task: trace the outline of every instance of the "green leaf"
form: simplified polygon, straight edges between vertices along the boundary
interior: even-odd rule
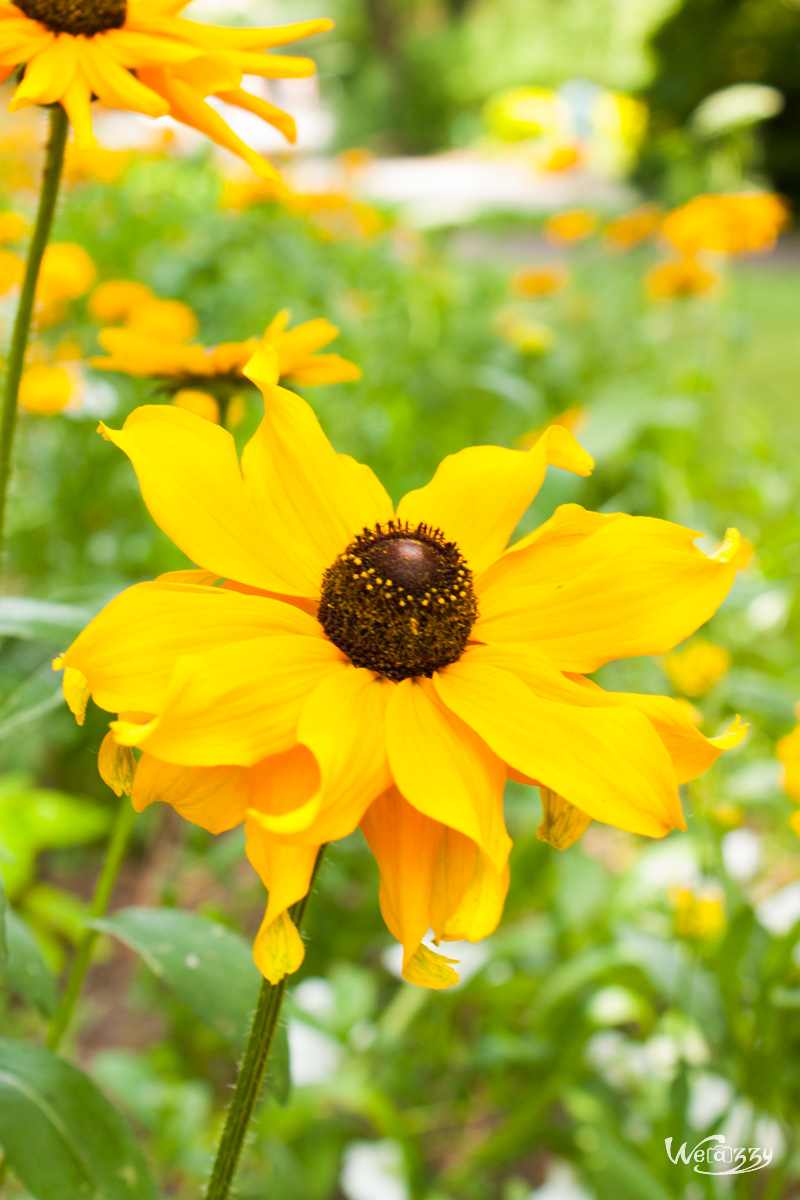
[[[142,1155],[121,1116],[85,1074],[43,1048],[5,1039],[0,1040],[0,1142],[13,1172],[36,1200],[156,1200],[156,1191]]]
[[[12,637],[59,646],[67,646],[95,615],[95,609],[49,602],[28,597],[5,596],[0,598],[0,636]]]
[[[253,962],[251,947],[244,938],[219,923],[198,915],[171,909],[129,908],[91,923],[95,929],[112,934],[138,953],[146,964],[199,1019],[217,1032],[238,1050],[244,1049],[260,988],[261,978]]]
[[[5,927],[7,950],[6,958],[0,962],[0,980],[11,990],[35,1006],[47,1017],[54,1013],[58,1000],[55,980],[29,927],[11,907],[7,907],[5,915]]]
[[[7,901],[2,876],[0,873],[0,963],[5,962],[8,954],[8,947],[6,927],[6,919]]]

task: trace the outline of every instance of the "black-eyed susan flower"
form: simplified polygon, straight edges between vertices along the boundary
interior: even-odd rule
[[[548,217],[544,224],[544,232],[548,240],[556,244],[572,244],[585,240],[593,234],[598,224],[598,217],[594,212],[584,209],[572,209],[560,212]]]
[[[703,265],[693,256],[687,256],[678,261],[666,261],[655,264],[645,275],[645,288],[650,298],[656,300],[678,299],[708,293],[717,287],[721,278],[719,273],[711,268]]]
[[[655,204],[644,204],[610,221],[603,230],[603,238],[606,245],[612,250],[626,250],[652,237],[658,229],[662,218],[661,210]]]
[[[92,97],[112,108],[131,110],[152,117],[168,116],[195,128],[246,161],[262,177],[275,177],[275,169],[239,138],[207,100],[211,96],[255,114],[294,140],[294,123],[289,115],[241,87],[244,74],[276,79],[313,75],[315,64],[307,58],[262,53],[330,28],[330,20],[314,20],[268,29],[210,27],[176,16],[185,5],[181,0],[19,0],[15,3],[0,0],[0,82],[23,66],[25,71],[10,103],[12,112],[32,104],[47,105],[60,102],[68,114],[79,149],[95,148],[91,116]]]
[[[405,495],[396,508],[371,469],[334,450],[305,400],[277,386],[277,356],[268,347],[257,354],[247,371],[265,394],[265,418],[239,461],[232,437],[218,426],[166,405],[136,409],[121,431],[100,430],[131,459],[153,519],[198,567],[134,586],[111,602],[63,655],[65,694],[80,720],[90,694],[101,708],[116,714],[103,751],[104,776],[140,810],[159,799],[214,833],[245,823],[249,857],[269,890],[269,906],[255,945],[256,962],[270,981],[298,969],[304,948],[286,910],[307,891],[319,846],[361,828],[381,868],[380,903],[388,927],[403,945],[405,979],[433,988],[457,981],[449,963],[422,942],[432,925],[437,940],[480,939],[496,928],[507,891],[510,842],[502,814],[505,778],[544,789],[547,811],[542,835],[566,845],[593,819],[654,838],[685,827],[677,786],[701,773],[744,733],[737,723],[722,738],[704,738],[679,704],[666,697],[607,692],[586,677],[611,659],[665,652],[710,617],[733,584],[736,532],[710,557],[695,546],[696,532],[664,521],[563,506],[538,530],[507,546],[551,464],[584,476],[593,462],[565,428],[553,425],[529,451],[477,446],[447,457],[428,484]]]
[[[135,306],[127,316],[125,328],[106,328],[97,337],[109,356],[91,359],[92,366],[137,377],[158,379],[169,391],[202,390],[213,384],[230,394],[248,384],[244,369],[259,347],[259,339],[208,347],[158,335],[157,328],[141,324],[148,313],[146,304],[143,310]],[[338,337],[338,329],[325,319],[315,319],[288,330],[289,310],[281,310],[267,328],[261,342],[273,346],[277,354],[280,376],[299,385],[310,386],[340,382],[356,381],[361,378],[361,371],[355,364],[337,355],[316,353]]]

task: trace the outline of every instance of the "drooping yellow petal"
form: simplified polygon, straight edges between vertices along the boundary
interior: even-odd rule
[[[110,107],[139,112],[154,118],[166,115],[170,106],[164,98],[119,64],[113,55],[108,52],[104,42],[109,35],[99,35],[92,38],[72,39],[79,43],[80,69],[92,90],[102,103]]]
[[[236,827],[244,821],[248,800],[248,772],[246,768],[225,766],[207,767],[182,767],[164,762],[147,753],[143,753],[137,766],[132,788],[132,804],[139,813],[154,802],[163,802],[171,805],[182,817],[214,834],[223,833]]]
[[[492,933],[499,923],[509,884],[509,871],[507,866],[498,872],[489,859],[472,840],[451,829],[446,829],[441,842],[433,878],[431,921],[437,939],[446,941],[463,940],[478,941]]]
[[[420,944],[415,952],[403,966],[403,977],[407,982],[434,990],[440,990],[454,985],[459,982],[459,977],[453,969],[451,964],[457,965],[458,961],[436,953],[424,944]]]
[[[288,974],[293,974],[300,968],[305,956],[305,950],[301,936],[286,910],[273,920],[269,921],[265,917],[256,937],[253,953],[256,966],[269,983],[275,985]]]
[[[221,763],[250,766],[293,745],[301,709],[313,689],[327,674],[346,669],[342,654],[330,642],[315,636],[281,635],[227,645],[179,659],[171,680],[161,715],[145,726],[113,726],[118,742],[139,746],[165,761],[194,766],[213,766]]]
[[[80,150],[93,150],[97,148],[97,141],[93,132],[91,112],[91,90],[83,74],[77,73],[72,82],[62,95],[61,100],[74,132],[74,146]]]
[[[626,517],[609,523],[562,552],[563,574],[552,554],[550,580],[531,585],[515,581],[513,564],[499,582],[483,581],[480,590],[480,615],[472,633],[476,640],[487,642],[531,642],[545,652],[562,670],[589,674],[611,659],[664,653],[691,634],[716,611],[733,583],[735,568],[706,555],[693,542],[700,534],[668,522],[646,517]],[[524,579],[527,558],[534,560],[536,545],[516,556]]]
[[[429,484],[404,496],[398,507],[398,519],[415,524],[422,522],[441,529],[448,538],[456,542],[475,573],[482,571],[501,554],[519,521],[541,487],[549,463],[582,475],[589,475],[594,461],[582,449],[569,431],[559,426],[550,426],[530,451],[519,451],[490,446],[468,448],[443,460]]]
[[[69,89],[78,68],[78,56],[75,38],[62,34],[57,37],[28,63],[24,76],[15,93],[8,109],[13,112],[32,104],[46,105],[56,102]]]
[[[539,789],[543,808],[543,818],[537,830],[537,838],[560,850],[568,848],[581,837],[590,824],[591,818],[581,810],[558,794],[541,785]]]
[[[77,668],[86,679],[96,704],[108,711],[162,712],[175,664],[182,656],[273,635],[297,634],[313,638],[322,635],[318,622],[295,606],[259,596],[246,595],[226,589],[188,584],[159,581],[135,585],[119,595],[87,626],[62,658],[66,668]]]
[[[674,770],[666,750],[647,719],[637,711],[623,707],[588,709],[539,699],[518,677],[507,671],[466,657],[434,676],[435,688],[446,705],[470,725],[504,761],[521,773],[555,791],[596,820],[657,838],[676,828],[685,828]]]
[[[736,745],[745,735],[746,727],[738,727],[721,738],[706,738],[697,727],[684,706],[667,696],[607,692],[595,683],[579,675],[565,675],[535,646],[523,643],[494,643],[489,645],[469,647],[466,656],[470,662],[486,664],[507,670],[518,677],[540,698],[562,704],[590,707],[627,707],[643,713],[651,723],[671,758],[678,783],[686,783],[696,778],[711,766],[724,750]]]
[[[269,346],[261,348],[244,372],[264,392],[265,418],[243,452],[242,465],[246,486],[266,528],[279,527],[295,549],[298,570],[301,564],[310,589],[314,581],[318,588],[324,571],[363,528],[390,520],[394,512],[389,497],[367,467],[353,468],[352,461],[334,451],[310,406],[298,396],[274,385],[276,354]]]
[[[98,757],[98,771],[102,779],[118,796],[131,795],[136,769],[136,761],[130,748],[119,746],[110,732],[103,738]]]
[[[136,471],[145,502],[154,520],[192,561],[215,574],[273,592],[318,596],[319,578],[299,571],[291,553],[291,543],[263,518],[242,478],[233,437],[224,429],[183,410],[161,405],[138,408],[129,416],[120,432],[101,427],[101,432],[128,455]]]
[[[237,87],[232,89],[216,92],[217,96],[225,102],[253,113],[281,132],[290,143],[295,143],[297,135],[296,123],[293,118],[287,113],[258,96],[252,95],[241,88]]]
[[[502,872],[512,846],[503,821],[502,801],[505,773],[504,764],[471,729],[440,702],[430,680],[407,678],[392,689],[387,710],[386,737],[390,768],[397,787],[408,802],[429,818],[458,831],[474,841],[487,855],[497,871]]]
[[[386,752],[385,723],[386,704],[394,685],[366,670],[350,667],[325,678],[310,695],[301,713],[297,731],[298,740],[313,756],[319,770],[310,790],[289,781],[293,792],[284,803],[280,797],[276,806],[274,787],[264,797],[254,797],[250,818],[266,829],[287,836],[299,843],[321,844],[348,836],[357,826],[365,810],[391,783]]]
[[[287,974],[297,970],[304,956],[302,941],[292,923],[286,910],[307,894],[319,851],[319,846],[298,846],[288,845],[249,820],[244,827],[247,837],[247,855],[269,893],[267,910],[253,950],[256,963],[264,976],[274,983]]]
[[[65,667],[62,686],[64,698],[76,719],[77,725],[84,725],[86,709],[91,695],[91,689],[88,681],[81,671],[73,667]],[[64,666],[64,656],[54,662],[54,669],[59,670]]]

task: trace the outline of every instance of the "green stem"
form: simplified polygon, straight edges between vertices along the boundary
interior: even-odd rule
[[[245,1051],[239,1070],[231,1104],[226,1120],[206,1194],[206,1200],[227,1200],[231,1189],[252,1116],[259,1096],[277,1030],[288,981],[286,975],[277,985],[263,983]],[[307,894],[288,911],[297,929],[301,929],[306,907],[326,850],[324,845],[319,851]]]
[[[37,284],[42,260],[51,232],[61,179],[68,128],[68,120],[65,110],[59,103],[50,108],[50,133],[36,221],[27,257],[26,269],[9,350],[5,384],[0,405],[0,562],[2,558],[6,502],[11,469],[12,449],[17,420],[18,394],[31,327]]]
[[[128,797],[123,795],[88,915],[89,921],[103,916],[107,908],[137,814],[133,808]],[[50,1050],[57,1050],[72,1019],[90,963],[95,943],[99,935],[96,930],[87,927],[79,941],[65,989],[51,1023],[47,1043]]]

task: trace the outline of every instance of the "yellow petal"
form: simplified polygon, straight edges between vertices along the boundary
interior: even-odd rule
[[[403,967],[403,977],[409,983],[435,990],[440,990],[454,985],[459,982],[459,977],[453,969],[451,964],[457,964],[458,960],[448,958],[431,951],[425,944],[420,944],[415,952]]]
[[[265,918],[258,932],[254,945],[254,960],[260,972],[271,984],[275,985],[288,974],[293,974],[299,969],[306,955],[302,939],[286,910],[276,918],[269,922]]]
[[[118,796],[131,795],[136,769],[136,761],[130,749],[117,744],[111,732],[103,738],[98,757],[98,770],[102,779]]]
[[[513,564],[495,584],[488,578],[480,586],[480,615],[473,632],[474,639],[485,642],[531,642],[545,652],[562,670],[589,674],[611,659],[665,653],[692,633],[716,612],[733,583],[735,568],[705,555],[693,542],[700,534],[668,522],[646,517],[624,517],[607,524],[560,553],[563,569],[552,554],[550,580],[533,584],[525,583],[526,559],[534,559],[536,546],[518,555],[520,583],[515,579]]]
[[[176,766],[159,760],[145,752],[140,758],[133,783],[132,800],[135,809],[140,812],[155,802],[163,802],[171,805],[182,817],[214,834],[223,833],[236,827],[244,821],[248,800],[248,772],[246,768],[225,766],[196,768]]]
[[[386,704],[394,685],[366,670],[349,667],[324,679],[309,696],[300,717],[297,733],[298,740],[313,756],[318,768],[316,781],[309,792],[291,782],[288,802],[275,801],[274,787],[267,796],[254,796],[250,817],[264,828],[302,842],[320,844],[346,837],[355,830],[365,810],[391,783],[386,752],[385,723]]]
[[[440,703],[430,680],[406,679],[391,690],[386,719],[386,737],[390,768],[396,785],[406,800],[424,815],[465,835],[483,849],[498,871],[503,871],[512,845],[503,821],[502,801],[505,773],[504,764],[468,726]]]
[[[434,676],[435,688],[446,705],[469,724],[507,764],[568,799],[593,819],[638,833],[659,838],[674,828],[685,828],[674,770],[663,745],[647,719],[636,710],[619,707],[590,710],[539,699],[519,678],[504,669],[466,658]]]
[[[537,830],[537,838],[560,850],[567,848],[580,838],[590,823],[591,818],[564,798],[546,787],[539,786],[543,809],[543,818]]]
[[[224,429],[183,410],[163,405],[138,408],[129,416],[120,432],[101,426],[101,432],[128,455],[136,471],[145,503],[155,521],[190,559],[212,573],[273,592],[318,596],[320,580],[298,570],[293,558],[291,541],[282,535],[280,528],[266,523],[242,477],[232,435]]]
[[[467,939],[474,942],[490,935],[499,923],[509,884],[508,866],[498,873],[486,855],[469,839],[451,829],[447,829],[441,842],[433,880],[431,920],[437,939],[447,941]]]
[[[369,469],[361,465],[356,472],[351,461],[336,453],[324,433],[311,407],[300,397],[269,382],[276,366],[272,348],[262,348],[244,372],[264,393],[265,418],[243,452],[242,467],[247,487],[265,528],[278,527],[295,550],[297,565],[318,588],[324,571],[364,527],[389,521],[394,513],[390,499]]]
[[[424,816],[404,800],[396,788],[391,788],[375,801],[362,818],[361,829],[378,864],[381,878],[379,898],[382,915],[390,931],[404,947],[404,967],[414,957],[431,923],[431,896],[433,875],[444,827]]]
[[[62,98],[62,103],[74,132],[74,147],[80,150],[93,150],[97,148],[97,142],[93,132],[91,110],[91,89],[82,74],[77,73],[69,87],[65,89]]]
[[[78,637],[63,657],[66,668],[76,668],[85,676],[96,704],[110,712],[135,711],[158,713],[162,710],[175,666],[180,657],[276,634],[299,634],[311,638],[321,635],[319,623],[295,606],[259,596],[246,595],[227,589],[161,581],[135,585],[112,600]]]
[[[779,740],[776,745],[776,756],[783,766],[784,770],[784,788],[787,794],[794,799],[800,800],[800,724],[790,733]]]
[[[531,533],[514,543],[481,575],[479,585],[481,589],[495,586],[506,581],[515,585],[534,585],[550,582],[557,574],[560,582],[567,577],[570,560],[564,552],[611,523],[625,518],[625,514],[599,514],[576,504],[567,504],[558,507],[550,519]],[[579,560],[575,565],[576,570],[580,571],[581,565]]]
[[[165,99],[154,91],[133,74],[121,66],[105,47],[103,34],[92,38],[71,39],[76,43],[80,43],[79,61],[80,69],[92,91],[105,106],[138,112],[151,117],[160,117],[167,114],[169,106]]]
[[[281,635],[222,646],[178,659],[160,717],[137,730],[120,731],[117,738],[125,744],[135,744],[168,762],[194,766],[213,766],[221,763],[250,766],[293,745],[300,713],[310,692],[327,674],[344,669],[343,655],[329,642],[316,636]]]
[[[247,841],[246,849],[249,860],[269,892],[269,900],[264,922],[269,925],[283,912],[307,894],[320,846],[296,846],[286,843],[276,835],[268,833],[248,819],[245,826]]]
[[[86,710],[91,694],[91,689],[88,681],[80,670],[67,666],[64,670],[63,684],[62,685],[64,698],[75,717],[78,725],[83,726],[85,719]],[[64,662],[64,656],[53,664],[56,670],[62,669]]]
[[[516,451],[493,446],[471,447],[444,459],[430,483],[406,495],[398,507],[398,519],[415,524],[423,522],[443,530],[447,537],[456,542],[474,572],[479,573],[501,554],[519,521],[541,487],[548,463],[587,476],[594,463],[567,430],[559,426],[550,426],[530,451]]]
[[[238,87],[228,90],[217,92],[218,97],[225,102],[255,114],[281,132],[290,143],[295,143],[297,135],[296,123],[290,115],[262,98],[251,94]]]
[[[70,87],[77,71],[78,61],[76,39],[67,35],[59,35],[44,49],[28,62],[23,79],[17,88],[8,110],[13,112],[32,104],[46,105],[58,101]]]

